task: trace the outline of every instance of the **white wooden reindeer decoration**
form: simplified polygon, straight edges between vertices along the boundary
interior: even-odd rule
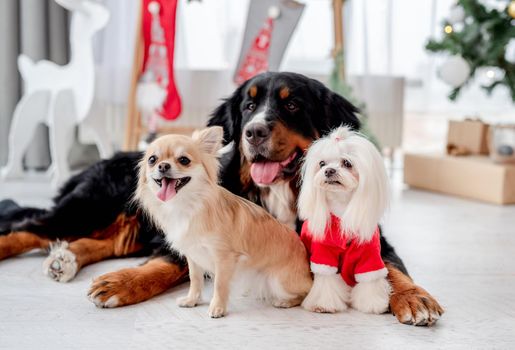
[[[49,170],[52,175],[52,182],[57,185],[67,178],[70,173],[67,158],[75,136],[75,127],[85,120],[93,102],[95,81],[95,71],[92,40],[95,33],[104,28],[109,19],[109,11],[103,6],[91,0],[54,0],[72,13],[70,35],[71,58],[69,63],[63,66],[44,60],[35,63],[23,54],[18,57],[18,66],[24,82],[24,94],[15,109],[10,129],[8,162],[1,174],[4,179],[18,178],[23,176],[23,157],[31,141],[37,126],[41,123],[48,125],[50,133],[50,147],[52,164]],[[108,157],[112,152],[108,136],[104,127],[95,127],[95,122],[88,120],[101,156]]]

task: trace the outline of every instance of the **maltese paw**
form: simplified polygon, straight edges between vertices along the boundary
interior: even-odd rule
[[[351,291],[351,304],[353,308],[361,312],[375,314],[379,314],[387,312],[389,307],[389,299],[391,291],[391,287],[385,277],[374,281],[358,283]]]
[[[302,303],[303,308],[309,311],[321,313],[334,313],[343,311],[347,309],[347,305],[349,298],[350,287],[345,283],[339,274],[326,275],[322,274],[315,274],[313,286],[308,294]]]
[[[78,266],[75,254],[68,249],[68,242],[62,241],[64,242],[57,242],[51,245],[49,255],[43,263],[43,273],[58,282],[67,282],[74,278],[78,271]]]

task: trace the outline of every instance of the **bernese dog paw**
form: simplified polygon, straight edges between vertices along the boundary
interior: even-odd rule
[[[74,278],[79,270],[75,254],[68,249],[68,242],[63,241],[59,243],[59,241],[50,245],[50,252],[48,257],[43,261],[43,273],[52,279],[59,282],[68,282]]]
[[[390,298],[390,308],[393,313],[401,323],[409,325],[422,326],[430,326],[437,322],[444,312],[443,308],[439,304],[430,294],[421,287],[415,286],[415,287],[401,292],[393,293]]]
[[[121,271],[106,274],[94,279],[87,295],[89,300],[99,308],[113,308],[134,303],[130,301],[131,287],[130,283],[131,279],[127,272]]]

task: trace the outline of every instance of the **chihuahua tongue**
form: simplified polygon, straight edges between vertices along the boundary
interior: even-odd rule
[[[280,162],[271,162],[267,161],[265,162],[257,162],[252,164],[250,170],[251,176],[254,181],[259,184],[269,184],[273,182],[277,176],[282,167]]]
[[[174,197],[176,194],[175,186],[177,179],[162,178],[161,188],[160,189],[157,193],[157,197],[161,200],[163,201],[167,201]]]

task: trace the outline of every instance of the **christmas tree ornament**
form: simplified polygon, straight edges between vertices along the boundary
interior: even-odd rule
[[[453,6],[449,14],[447,19],[450,24],[455,25],[464,22],[465,18],[465,12],[462,6],[458,5],[454,5],[456,6]]]
[[[469,63],[459,55],[455,55],[450,57],[443,63],[439,69],[438,73],[440,78],[446,83],[455,88],[463,85],[467,80],[469,76],[471,71]]]
[[[515,0],[512,0],[508,6],[507,11],[510,16],[514,19],[515,19]]]
[[[481,67],[476,70],[475,75],[476,80],[480,85],[485,86],[489,86],[495,82],[503,79],[505,75],[504,70],[494,66],[489,66],[487,67]]]
[[[504,57],[506,61],[512,64],[515,64],[515,38],[512,39],[511,38],[507,45],[505,51],[505,55]]]

